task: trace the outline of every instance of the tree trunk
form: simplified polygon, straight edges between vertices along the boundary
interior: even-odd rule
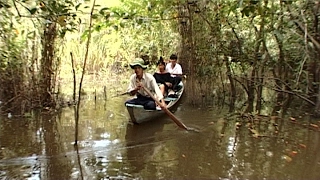
[[[180,5],[179,12],[180,16],[185,18],[183,18],[179,20],[180,26],[180,33],[182,37],[181,46],[182,44],[182,46],[179,53],[179,62],[182,66],[183,70],[183,72],[188,74],[187,89],[187,93],[193,95],[188,98],[191,104],[197,104],[199,99],[199,97],[194,95],[198,93],[196,93],[196,88],[195,69],[194,67],[196,62],[195,61],[195,50],[193,40],[193,30],[192,25],[193,27],[192,21],[193,21],[192,17],[192,13],[188,4],[189,3],[185,3],[185,4]]]
[[[250,113],[254,111],[254,100],[255,96],[254,92],[255,88],[255,82],[256,70],[254,65],[251,72],[251,76],[250,79],[247,80],[247,85],[248,89],[247,93],[248,97],[248,103],[247,103],[248,105],[245,111],[246,113]]]
[[[42,51],[42,55],[40,73],[40,86],[41,98],[40,105],[43,107],[54,107],[55,105],[55,101],[53,95],[52,97],[54,87],[52,87],[52,78],[54,73],[53,68],[55,52],[54,52],[56,36],[57,34],[56,23],[53,23],[48,25],[44,28],[44,32],[42,42],[43,47]]]
[[[320,84],[319,86],[320,80],[320,70],[319,61],[320,53],[320,49],[318,49],[315,54],[314,61],[314,67],[311,69],[314,69],[313,76],[313,84],[315,84],[314,91],[316,94],[317,92],[316,101],[315,111],[314,113],[316,117],[320,117]],[[318,8],[314,8],[314,13],[313,11],[314,17],[314,30],[316,33],[316,37],[317,42],[320,42],[320,32],[318,26],[319,28],[319,15],[320,7],[320,3],[318,0],[317,7]]]
[[[230,91],[231,95],[230,99],[229,112],[233,112],[235,108],[236,94],[236,90],[234,80],[231,73],[232,73],[230,65],[228,58],[228,57],[225,56],[225,60],[227,72],[227,75],[230,82]]]
[[[273,70],[273,75],[275,79],[275,84],[277,89],[282,89],[282,83],[284,70],[285,60],[285,56],[283,48],[283,42],[280,37],[279,38],[276,34],[274,35],[278,46],[279,52],[279,59],[277,65]],[[272,115],[278,115],[278,112],[281,110],[282,104],[284,100],[284,93],[278,91],[276,98],[275,104],[272,113]],[[280,23],[279,22],[280,26],[279,25],[278,29],[281,33],[283,26],[283,16],[281,16]],[[280,11],[281,13],[283,8],[282,5],[282,0],[279,0],[281,5],[281,11]]]

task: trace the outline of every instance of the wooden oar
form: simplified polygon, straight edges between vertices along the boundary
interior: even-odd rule
[[[166,108],[162,108],[163,111],[176,123],[179,127],[184,129],[187,130],[191,130],[191,128],[189,128],[185,125],[179,120],[175,117],[173,113],[172,113]],[[159,100],[155,98],[149,90],[143,86],[142,85],[143,90],[160,106],[161,106],[161,104]]]
[[[130,94],[129,92],[126,92],[112,96],[112,98],[115,97],[117,97]]]

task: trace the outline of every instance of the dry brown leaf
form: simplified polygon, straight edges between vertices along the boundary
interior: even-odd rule
[[[249,128],[250,131],[254,134],[259,134],[257,130]]]
[[[310,126],[315,128],[319,128],[319,126],[315,124],[310,124]]]
[[[302,148],[306,148],[306,145],[305,144],[301,144],[300,142],[299,146]]]
[[[291,162],[292,160],[292,158],[286,155],[283,155],[281,158],[288,162]]]
[[[278,119],[278,116],[271,116],[270,119],[274,121]]]
[[[237,131],[242,125],[240,122],[236,122],[235,125]]]
[[[255,117],[254,121],[258,121],[262,120],[262,118],[258,116],[256,117]]]
[[[253,137],[258,138],[259,136],[259,132],[257,130],[250,128],[249,129],[251,132]]]
[[[285,152],[290,152],[292,150],[288,148],[287,149],[286,147]]]
[[[293,157],[297,155],[299,153],[296,151],[292,151],[287,154],[292,157]]]

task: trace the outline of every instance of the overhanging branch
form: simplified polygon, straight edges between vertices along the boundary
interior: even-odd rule
[[[318,41],[317,43],[317,41],[313,36],[306,32],[304,27],[301,22],[295,21],[294,21],[296,25],[301,31],[307,35],[307,36],[312,42],[316,47],[319,51],[320,49],[320,45]]]

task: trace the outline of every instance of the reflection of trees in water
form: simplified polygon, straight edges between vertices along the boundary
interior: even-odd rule
[[[307,178],[311,179],[311,178],[315,179],[319,179],[320,177],[319,167],[320,157],[320,136],[319,132],[313,131],[308,131],[305,136],[306,138],[306,144],[309,145],[306,149],[306,150],[302,155],[307,158],[305,158],[303,163],[300,164],[300,165],[303,170],[299,177],[301,179],[307,179]]]
[[[210,131],[198,133],[189,133],[184,135],[185,137],[178,140],[177,145],[179,148],[179,165],[175,177],[179,178],[196,179],[208,178],[213,179],[218,179],[224,175],[224,170],[230,166],[230,160],[226,159],[223,139],[220,139],[220,133],[218,133],[214,130],[210,129]]]
[[[1,131],[0,132],[0,145],[3,150],[9,149],[11,152],[4,157],[9,161],[14,164],[11,168],[9,165],[4,168],[8,170],[6,173],[8,178],[12,175],[13,179],[26,179],[22,176],[30,175],[32,180],[33,177],[37,177],[41,179],[69,179],[71,174],[71,160],[64,156],[65,152],[65,148],[64,144],[65,140],[61,134],[54,116],[41,114],[35,111],[33,120],[27,119],[13,119],[0,122]],[[6,123],[5,128],[1,128],[3,126],[2,123]]]
[[[165,132],[155,135],[151,133],[144,136],[145,127],[138,128],[131,133],[127,130],[127,151],[128,161],[136,168],[131,171],[139,173],[142,178],[184,179],[217,179],[221,178],[232,179],[318,179],[320,176],[320,168],[319,164],[320,158],[320,135],[317,128],[312,130],[302,125],[308,121],[298,122],[300,125],[294,124],[287,119],[272,119],[269,117],[253,117],[250,121],[243,119],[232,120],[220,119],[211,124],[199,133],[193,133],[182,131],[176,131],[169,134]],[[159,143],[164,136],[172,136],[172,139]],[[136,137],[136,139],[128,139],[128,137]],[[237,126],[239,122],[243,126]]]
[[[111,140],[110,142],[110,146],[104,147],[103,151],[98,151],[90,155],[86,155],[83,165],[84,175],[86,177],[95,177],[95,179],[124,179],[131,178],[135,176],[144,177],[157,177],[154,175],[155,169],[151,162],[153,158],[154,150],[159,145],[156,141],[158,132],[161,132],[165,122],[155,122],[157,121],[149,123],[149,122],[138,125],[129,125],[117,133],[124,135],[125,139],[125,147],[124,149],[121,142],[119,147],[115,147],[112,144],[112,139],[119,140],[118,138],[107,137]],[[97,134],[100,131],[100,134],[106,130],[99,130],[99,128]],[[90,175],[87,173],[91,173]]]
[[[0,121],[0,159],[5,158],[3,159],[8,159],[22,156],[26,156],[29,155],[28,152],[33,152],[37,153],[41,151],[39,148],[39,143],[35,142],[32,141],[35,139],[33,139],[36,129],[39,129],[39,124],[34,123],[34,122],[23,119],[12,119],[8,120],[2,119]]]
[[[318,162],[320,157],[319,150],[319,133],[316,131],[311,131],[307,128],[303,128],[300,126],[294,125],[286,120],[282,119],[277,128],[272,124],[268,118],[263,119],[254,119],[254,128],[260,136],[255,138],[251,131],[248,130],[248,122],[242,121],[243,125],[237,130],[235,130],[236,125],[234,121],[228,121],[224,136],[221,138],[220,148],[212,152],[214,154],[220,154],[222,159],[220,163],[221,165],[226,164],[229,160],[231,166],[224,166],[221,172],[223,172],[222,176],[233,179],[262,179],[266,178],[277,179],[316,179],[320,177]],[[305,144],[308,148],[303,148]],[[218,138],[214,141],[218,142]]]
[[[41,128],[38,122],[22,118],[4,119],[1,118],[0,121],[0,161],[1,166],[0,175],[0,179],[23,179],[23,173],[31,175],[32,171],[36,169],[37,170],[39,166],[37,161],[34,161],[35,157],[29,157],[34,154],[41,154],[40,142],[36,138],[36,131]],[[25,164],[28,164],[24,168],[20,167]],[[3,177],[5,174],[6,178]]]
[[[132,169],[131,173],[136,174],[134,173],[139,173],[143,177],[147,176],[150,177],[156,177],[156,171],[155,166],[152,165],[153,158],[158,149],[162,145],[157,140],[156,134],[162,131],[164,126],[164,122],[158,121],[148,122],[137,125],[127,125],[127,129],[125,138],[126,140],[127,156],[127,160]]]
[[[217,179],[221,178],[238,179],[316,179],[320,176],[318,163],[320,159],[319,144],[319,132],[291,124],[287,122],[282,125],[277,121],[278,129],[271,123],[269,119],[261,119],[255,122],[255,129],[261,135],[255,138],[253,133],[248,129],[247,122],[243,121],[241,127],[236,131],[236,121],[219,120],[204,130],[199,133],[193,133],[181,131],[172,133],[174,140],[166,141],[152,150],[158,152],[156,156],[148,155],[149,159],[144,163],[136,165],[147,169],[141,165],[147,166],[148,170],[153,172],[150,177],[169,179],[173,178],[178,179],[209,179]],[[169,165],[173,162],[173,168]],[[164,162],[169,162],[167,166]],[[160,147],[161,151],[156,149]],[[303,144],[307,145],[304,148]]]
[[[41,179],[46,179],[50,180],[50,179],[54,180],[59,179],[70,179],[72,172],[73,163],[65,156],[62,155],[65,154],[64,140],[58,135],[60,134],[59,129],[54,116],[49,116],[43,115],[42,118],[43,125],[44,147],[46,157],[46,163],[45,161],[43,165],[42,163],[41,175]]]
[[[270,178],[277,179],[281,177],[286,178],[284,174],[278,172],[285,172],[287,167],[285,166],[287,162],[281,158],[285,154],[285,149],[290,147],[285,147],[284,141],[281,143],[282,138],[279,138],[266,134],[272,131],[268,131],[268,124],[257,122],[254,127],[255,132],[259,133],[259,137],[255,137],[248,129],[248,123],[243,121],[243,125],[238,130],[234,130],[236,126],[234,122],[228,122],[228,126],[224,137],[222,143],[222,149],[220,149],[220,152],[224,153],[223,158],[230,161],[231,165],[230,167],[225,167],[223,175],[228,178],[253,179],[257,179]]]

